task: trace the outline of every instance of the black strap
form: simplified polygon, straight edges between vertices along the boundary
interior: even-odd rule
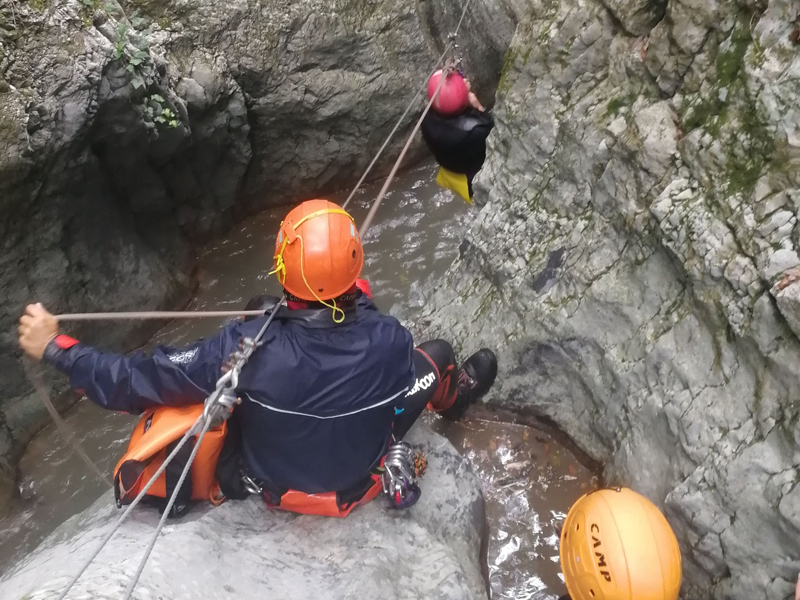
[[[308,303],[317,305],[307,309],[289,310],[284,307],[280,307],[276,316],[276,320],[280,320],[286,322],[295,322],[309,328],[319,329],[324,328],[332,328],[353,322],[357,316],[357,305],[352,302],[347,303],[337,303],[337,307],[341,309],[344,314],[344,320],[338,323],[333,321],[332,309],[323,305],[316,303]],[[274,303],[267,306],[263,306],[265,313],[270,312],[275,305]],[[301,303],[306,301],[299,300]]]
[[[167,466],[164,473],[165,479],[166,497],[160,508],[161,513],[165,509],[169,499],[175,491],[179,479],[191,455],[196,440],[194,436],[189,442],[183,446],[175,457]],[[182,516],[190,510],[192,498],[192,474],[190,469],[179,491],[168,516],[173,518]],[[180,440],[176,440],[167,446],[166,451],[167,457],[173,452]]]

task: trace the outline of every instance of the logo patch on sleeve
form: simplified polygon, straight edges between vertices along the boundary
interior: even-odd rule
[[[179,352],[167,355],[167,357],[173,364],[177,364],[184,365],[189,363],[193,361],[196,356],[198,352],[198,348],[188,350]]]

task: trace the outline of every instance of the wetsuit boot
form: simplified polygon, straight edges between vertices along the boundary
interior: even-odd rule
[[[483,348],[472,355],[464,362],[458,372],[458,378],[456,399],[451,407],[439,413],[443,418],[453,421],[461,418],[469,406],[485,395],[493,385],[497,374],[497,360],[495,355],[491,350]]]

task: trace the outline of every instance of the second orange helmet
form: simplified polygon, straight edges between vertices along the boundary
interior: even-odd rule
[[[363,265],[363,248],[354,220],[349,214],[337,205],[326,200],[316,199],[306,201],[290,211],[282,223],[277,237],[274,259],[275,271],[284,289],[295,297],[311,301],[323,301],[336,298],[351,289],[361,272]]]
[[[561,565],[567,589],[572,600],[678,600],[682,575],[681,554],[675,534],[659,509],[645,497],[626,488],[600,490],[583,496],[571,508],[562,528],[560,548]]]

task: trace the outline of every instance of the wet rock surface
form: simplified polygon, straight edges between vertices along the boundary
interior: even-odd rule
[[[422,482],[424,493],[416,506],[406,511],[390,511],[382,496],[343,519],[307,516],[267,510],[259,499],[225,503],[220,508],[197,507],[185,517],[165,525],[133,598],[255,597],[266,594],[279,598],[343,598],[362,597],[411,599],[429,598],[457,600],[487,598],[479,557],[484,525],[484,508],[479,484],[469,467],[445,439],[419,424],[408,436],[413,444],[426,452],[430,463]],[[31,556],[0,581],[0,598],[50,598],[64,587],[120,514],[108,493],[84,513],[65,523]],[[75,587],[69,597],[116,598],[123,593],[159,518],[155,509],[139,509],[123,526]]]
[[[450,40],[457,45],[456,55],[462,59],[462,67],[472,86],[484,104],[490,107],[493,102],[500,74],[503,68],[506,53],[518,23],[524,17],[529,3],[525,0],[471,0],[457,37],[453,40],[451,36],[458,26],[465,2],[433,0],[417,0],[418,13],[421,27],[439,54]]]
[[[683,549],[685,598],[781,599],[790,596],[800,563],[800,528],[798,495],[800,364],[797,297],[797,226],[800,144],[797,137],[799,55],[796,50],[799,4],[792,2],[669,2],[646,30],[638,18],[645,3],[566,0],[536,3],[516,30],[501,81],[487,165],[479,176],[476,202],[484,206],[462,245],[459,257],[425,311],[428,331],[456,338],[464,355],[483,346],[497,348],[502,371],[488,402],[552,419],[585,450],[604,463],[608,483],[631,485],[665,508]]]

